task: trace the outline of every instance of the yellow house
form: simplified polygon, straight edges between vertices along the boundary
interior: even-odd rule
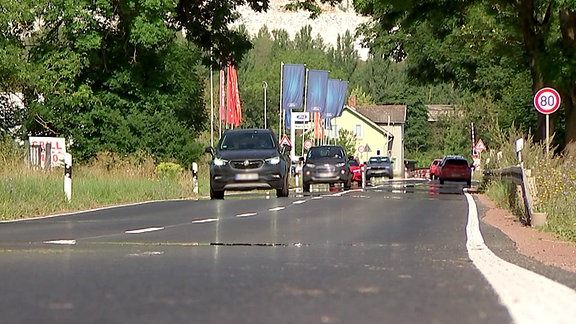
[[[352,132],[356,137],[356,156],[363,161],[367,161],[370,157],[379,155],[384,156],[389,156],[394,163],[394,177],[404,177],[404,127],[406,120],[406,114],[407,110],[406,105],[381,105],[354,107],[345,105],[341,116],[336,118],[331,122],[334,130],[333,135],[338,137],[338,130],[345,129]]]

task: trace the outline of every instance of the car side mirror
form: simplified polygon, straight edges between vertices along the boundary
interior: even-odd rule
[[[213,157],[214,157],[214,151],[213,147],[209,146],[211,147],[206,147],[204,151],[204,153],[209,154]]]
[[[301,162],[304,162],[305,159],[304,156],[300,156],[298,160]]]

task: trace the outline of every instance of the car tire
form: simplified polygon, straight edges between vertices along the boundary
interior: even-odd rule
[[[440,178],[439,180],[440,184],[444,184],[444,179]]]
[[[224,199],[224,190],[214,190],[211,186],[210,188],[210,196],[211,200],[220,200]]]
[[[310,184],[309,182],[305,182],[304,180],[303,185],[303,192],[310,192]]]
[[[344,183],[344,190],[350,190],[352,186],[352,182],[350,178],[348,181]]]
[[[283,183],[283,184],[282,188],[276,190],[276,193],[277,197],[288,197],[289,193],[289,190],[288,179],[286,176],[286,180]]]
[[[469,188],[471,185],[471,180],[467,180],[466,183]]]

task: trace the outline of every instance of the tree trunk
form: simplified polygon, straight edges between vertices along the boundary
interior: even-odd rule
[[[576,156],[576,113],[574,108],[576,105],[576,83],[574,75],[570,75],[567,84],[567,88],[562,99],[564,109],[566,114],[564,148],[564,153],[571,156]],[[562,43],[566,58],[570,61],[573,61],[576,55],[576,11],[561,10],[559,14],[560,20],[560,27],[562,35]]]
[[[543,87],[545,83],[540,63],[537,58],[539,54],[544,52],[546,47],[544,39],[545,34],[548,30],[547,26],[550,22],[550,6],[545,15],[541,23],[535,19],[536,14],[534,11],[533,0],[520,0],[516,3],[519,22],[522,33],[532,79],[532,90],[533,94]],[[538,115],[537,134],[534,135],[535,140],[540,141],[545,138],[545,116],[535,111]]]

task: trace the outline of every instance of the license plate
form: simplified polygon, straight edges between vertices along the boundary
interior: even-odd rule
[[[258,180],[259,177],[257,173],[246,173],[244,174],[236,174],[235,176],[235,180],[243,181],[250,180]]]

